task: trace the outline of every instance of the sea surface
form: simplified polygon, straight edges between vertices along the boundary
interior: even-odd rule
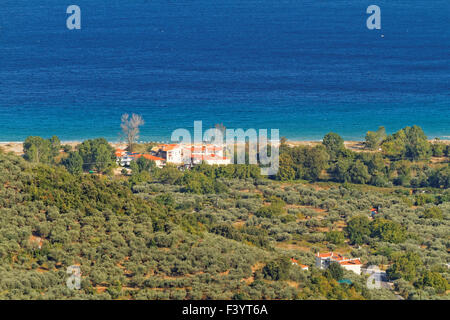
[[[140,141],[169,140],[172,131],[178,128],[193,128],[193,120],[201,120],[205,129],[222,122],[227,128],[275,128],[291,140],[318,140],[332,130],[349,140],[363,139],[367,130],[375,130],[383,124],[389,133],[413,124],[422,126],[429,137],[450,138],[450,0],[444,0],[333,0],[70,0],[0,0],[0,141],[20,141],[30,135],[50,136],[57,135],[63,140],[72,141],[103,136],[112,141],[119,140],[120,118],[122,113],[139,113],[147,123],[142,127]],[[366,27],[367,7],[373,3],[381,7],[381,30],[370,30]],[[67,7],[73,3],[81,8],[81,30],[66,29]]]

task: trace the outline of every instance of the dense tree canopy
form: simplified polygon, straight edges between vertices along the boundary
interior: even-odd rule
[[[100,172],[104,172],[114,166],[115,162],[114,150],[107,141],[103,138],[99,138],[91,140],[87,140],[80,144],[77,149],[80,155],[83,160],[83,168],[86,170],[96,170]]]
[[[351,219],[348,223],[346,230],[348,234],[348,236],[351,242],[357,244],[362,244],[365,242],[365,238],[369,236],[371,232],[370,224],[370,220],[365,216],[356,216]]]
[[[26,159],[31,162],[40,163],[44,163],[49,164],[54,162],[54,158],[58,155],[60,147],[60,143],[59,139],[55,136],[49,139],[44,139],[40,137],[35,136],[31,136],[25,139],[23,146],[25,160]]]
[[[423,162],[428,160],[431,155],[443,156],[450,147],[440,143],[430,143],[420,127],[414,126],[405,128],[392,135],[386,136],[384,127],[380,127],[377,132],[369,132],[366,138],[366,146],[370,149],[377,149],[380,145],[384,152],[356,152],[345,148],[343,139],[337,133],[330,133],[325,136],[321,144],[314,147],[297,146],[292,147],[286,142],[280,146],[279,170],[274,178],[282,181],[307,180],[312,181],[331,180],[344,183],[369,184],[380,187],[389,187],[393,185],[408,186],[421,188],[425,187],[448,188],[450,184],[450,172],[449,165],[442,161],[437,164]]]
[[[60,145],[60,140],[29,137],[24,158],[0,152],[0,298],[5,299],[396,299],[394,292],[386,289],[370,290],[366,288],[367,276],[354,274],[334,264],[324,271],[315,267],[315,253],[332,251],[361,259],[364,264],[385,266],[397,293],[406,299],[448,299],[448,233],[450,221],[450,192],[448,188],[449,166],[444,162],[414,161],[383,156],[381,152],[358,152],[321,145],[314,147],[280,147],[284,168],[294,175],[282,182],[262,177],[257,165],[210,166],[203,164],[183,172],[171,164],[159,170],[153,162],[140,158],[121,174],[119,170],[109,173],[114,166],[113,150],[104,139],[87,140],[73,150]],[[81,290],[70,290],[66,285],[67,267],[77,265],[82,271]],[[340,146],[339,139],[333,135],[328,146]],[[378,207],[378,215],[370,215],[371,207]],[[352,284],[337,282],[341,279],[349,279]],[[301,269],[300,264],[309,265],[309,270]]]
[[[393,134],[388,136],[384,141],[381,146],[384,152],[389,156],[395,158],[407,158],[412,160],[427,159],[431,156],[432,152],[431,144],[429,143],[425,134],[421,128],[417,126],[406,127]]]
[[[368,131],[365,137],[365,143],[366,147],[372,150],[374,150],[378,149],[381,144],[384,140],[387,137],[385,128],[381,125],[376,132],[370,131]]]
[[[335,160],[338,156],[340,152],[344,151],[344,140],[337,134],[332,132],[325,135],[322,142],[330,156],[331,160]]]

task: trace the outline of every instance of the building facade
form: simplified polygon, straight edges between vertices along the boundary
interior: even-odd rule
[[[329,267],[329,265],[333,262],[339,263],[344,269],[352,271],[358,274],[361,274],[361,270],[362,264],[359,258],[347,258],[342,255],[338,253],[330,252],[325,253],[317,253],[316,258],[316,267],[321,269],[325,269]]]

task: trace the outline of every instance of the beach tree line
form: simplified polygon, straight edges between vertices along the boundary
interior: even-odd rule
[[[382,187],[397,185],[418,188],[428,187],[450,188],[450,165],[445,163],[433,165],[429,162],[430,156],[449,156],[450,146],[438,142],[430,143],[420,127],[415,126],[404,128],[391,135],[386,135],[385,130],[382,126],[375,132],[367,132],[366,145],[368,149],[381,149],[381,152],[355,152],[345,148],[344,141],[336,132],[325,135],[321,144],[313,147],[301,146],[290,147],[285,139],[281,141],[278,173],[271,178],[282,181],[302,180],[313,181],[325,181],[329,180],[344,183],[367,184]],[[72,173],[92,172],[109,173],[115,166],[114,150],[106,140],[101,138],[87,140],[77,146],[75,150],[70,150],[70,146],[61,145],[57,136],[47,139],[36,137],[28,137],[24,143],[24,158],[33,163],[59,163]],[[185,178],[186,190],[198,193],[209,188],[212,180],[222,177],[234,178],[257,177],[258,167],[253,165],[210,166],[202,165],[193,168],[198,173],[195,180],[190,177]],[[180,174],[169,164],[165,170],[159,171],[151,160],[141,158],[132,164],[132,184],[148,180],[152,171],[160,180],[172,182],[178,179]],[[133,149],[133,144],[138,134],[142,119],[124,116],[122,128],[129,138],[129,148]]]
[[[311,181],[323,181],[330,180],[343,183],[368,184],[381,187],[387,187],[395,185],[418,187],[450,188],[450,169],[449,164],[432,165],[429,161],[432,156],[440,157],[444,156],[448,157],[450,152],[450,146],[438,142],[430,143],[421,128],[417,126],[404,128],[391,135],[386,135],[385,130],[382,126],[375,132],[368,132],[366,138],[366,145],[368,149],[374,149],[378,152],[355,152],[345,148],[344,141],[337,133],[329,133],[323,137],[322,144],[314,147],[300,146],[290,147],[284,140],[280,147],[280,167],[275,179],[283,181],[288,181],[301,179]]]
[[[41,137],[31,136],[24,141],[23,147],[24,153],[24,158],[30,162],[34,163],[51,164],[61,164],[70,172],[74,174],[79,174],[93,170],[102,173],[106,173],[114,167],[115,163],[115,159],[114,150],[105,138],[100,138],[87,140],[77,146],[73,151],[70,145],[61,145],[59,138],[55,136],[49,139],[45,139]]]

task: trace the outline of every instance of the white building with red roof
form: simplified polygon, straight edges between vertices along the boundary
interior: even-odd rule
[[[164,144],[151,149],[158,156],[166,160],[167,163],[171,163],[179,165],[181,164],[194,165],[199,164],[203,162],[212,165],[226,165],[231,164],[231,159],[224,156],[224,152],[223,147],[210,144],[187,145],[179,144]]]
[[[184,163],[183,152],[183,146],[179,144],[162,144],[164,145],[159,145],[158,148],[157,155],[162,158],[168,163],[178,164],[182,164]]]
[[[224,156],[224,149],[220,146],[209,144],[190,145],[176,144],[162,144],[151,148],[151,154],[143,153],[130,153],[120,149],[116,149],[115,154],[117,158],[117,163],[122,166],[129,166],[132,161],[140,157],[144,157],[154,161],[158,167],[162,167],[167,163],[171,163],[177,165],[195,165],[203,163],[210,165],[227,165],[232,163],[231,159]]]
[[[309,267],[306,265],[300,264],[296,259],[292,258],[291,257],[291,261],[292,265],[298,266],[303,270],[309,270]]]
[[[316,267],[322,269],[326,269],[333,262],[339,263],[344,269],[352,271],[358,274],[361,274],[361,270],[362,264],[359,258],[347,258],[339,253],[331,252],[325,253],[317,253],[316,258]]]
[[[117,161],[116,159],[117,164],[124,167],[125,166],[129,166],[131,162],[131,161],[135,160],[131,157],[127,151],[117,148],[119,149],[116,149],[115,154]]]
[[[121,149],[116,149],[115,154],[117,159],[117,163],[121,166],[129,166],[132,161],[136,160],[141,157],[154,161],[157,167],[161,168],[165,163],[165,159],[150,154],[144,153],[131,153]]]
[[[154,161],[157,167],[162,168],[165,162],[166,161],[162,158],[158,157],[148,154],[143,153],[140,153],[136,154],[131,154],[130,157],[137,160],[138,158],[143,157],[146,159]]]

